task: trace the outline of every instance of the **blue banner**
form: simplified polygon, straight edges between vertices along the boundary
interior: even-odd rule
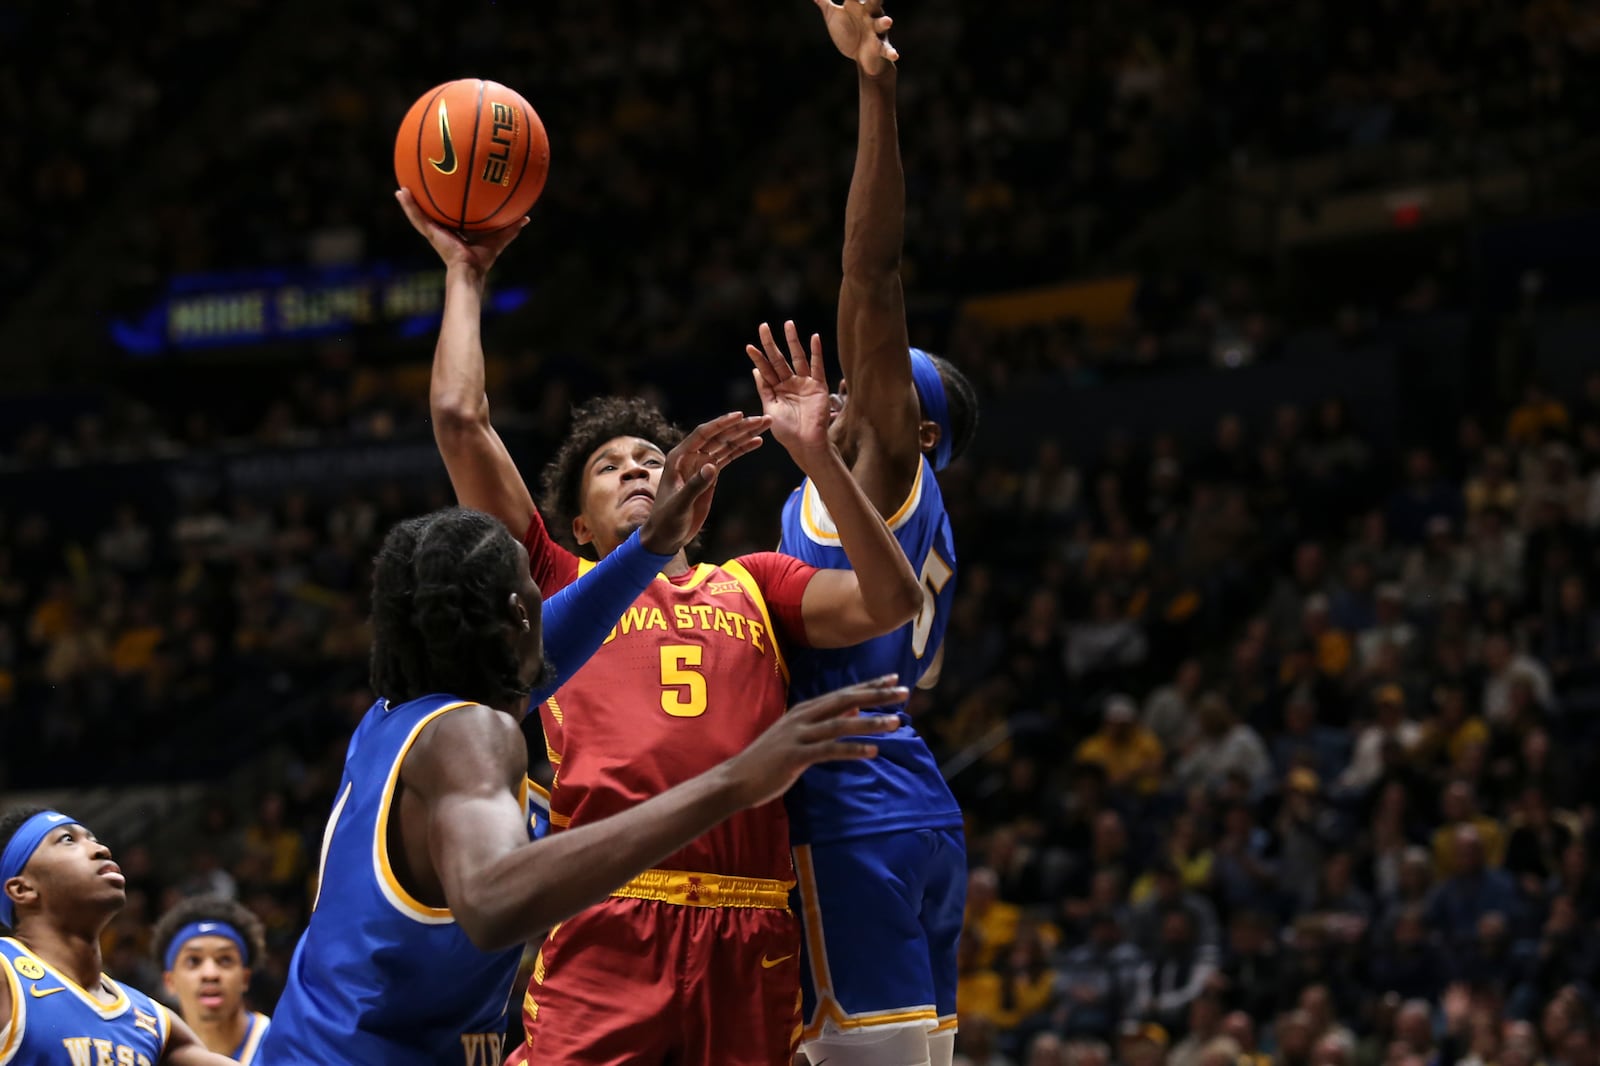
[[[409,268],[378,263],[355,267],[291,270],[264,270],[184,276],[171,281],[164,295],[138,320],[114,322],[110,331],[113,341],[132,357],[151,357],[171,352],[327,336],[360,327],[388,327],[401,337],[431,333],[440,319],[443,297],[443,270]],[[528,287],[496,289],[486,302],[485,312],[507,312],[523,305],[529,298]]]

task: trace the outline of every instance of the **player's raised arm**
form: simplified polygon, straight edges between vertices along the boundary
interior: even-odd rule
[[[898,54],[883,36],[893,23],[882,14],[881,0],[816,1],[836,48],[856,63],[859,88],[859,120],[856,162],[847,199],[842,281],[838,307],[838,343],[841,372],[848,388],[842,428],[852,470],[881,516],[893,515],[911,491],[921,460],[919,441],[921,410],[913,384],[900,266],[905,222],[904,180],[898,144],[895,98]]]
[[[426,810],[428,850],[449,907],[464,934],[483,951],[501,950],[533,938],[585,908],[739,810],[762,804],[782,794],[806,768],[819,762],[873,757],[874,745],[842,739],[891,731],[899,722],[895,716],[858,715],[858,709],[902,702],[908,694],[890,678],[851,687],[795,707],[743,752],[718,767],[608,819],[528,843],[525,812],[515,798],[526,768],[518,727],[508,715],[477,705],[442,716],[427,727],[402,766],[402,779]]]
[[[170,1025],[170,1031],[165,1051],[160,1060],[163,1066],[237,1066],[236,1060],[209,1050],[185,1021],[174,1012],[168,1010],[167,1015]]]
[[[434,435],[460,505],[496,516],[515,535],[521,538],[537,513],[530,491],[491,421],[485,387],[485,370],[480,329],[482,301],[488,272],[498,257],[526,224],[527,218],[469,243],[422,214],[408,191],[400,190],[395,195],[410,222],[428,241],[446,265],[444,313],[433,362],[429,399]]]
[[[923,604],[922,586],[898,542],[851,473],[828,433],[829,406],[820,337],[813,334],[809,356],[792,321],[785,323],[790,358],[784,358],[767,324],[760,325],[761,347],[746,346],[764,410],[771,417],[773,436],[784,446],[816,488],[835,525],[840,543],[854,569],[818,571],[807,586],[801,606],[807,642],[816,647],[844,647],[889,632],[911,620]]]

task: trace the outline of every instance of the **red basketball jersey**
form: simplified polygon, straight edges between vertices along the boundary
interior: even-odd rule
[[[540,708],[555,777],[550,799],[552,827],[587,824],[630,808],[721,763],[742,750],[786,711],[788,682],[782,644],[805,640],[798,603],[815,569],[784,555],[759,553],[720,565],[701,564],[672,580],[661,574],[635,602],[589,662]],[[659,864],[660,868],[775,880],[792,878],[786,814],[781,800],[736,815]],[[558,587],[593,564],[551,557],[566,554],[535,525],[527,540],[536,573]]]

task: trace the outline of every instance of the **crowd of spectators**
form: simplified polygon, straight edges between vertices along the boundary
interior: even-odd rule
[[[1600,890],[1592,800],[1600,690],[1600,376],[1578,395],[1529,391],[1463,419],[1454,440],[1379,449],[1338,396],[1254,422],[1224,415],[1207,442],[1162,432],[1075,456],[1047,432],[1027,463],[974,457],[943,477],[962,560],[942,682],[915,707],[967,810],[972,869],[961,969],[962,1062],[971,1066],[1444,1066],[1600,1066]],[[525,464],[547,456],[571,398],[659,379],[719,343],[732,354],[763,317],[830,321],[855,87],[809,11],[621,2],[514,21],[494,6],[432,22],[413,6],[365,0],[319,7],[318,33],[282,33],[314,5],[231,2],[196,12],[181,4],[141,5],[142,27],[0,13],[0,31],[39,35],[26,63],[0,71],[6,129],[49,151],[0,153],[0,173],[20,195],[0,204],[0,292],[38,275],[121,176],[140,182],[150,204],[111,232],[101,282],[121,309],[136,307],[172,272],[426,255],[385,195],[392,120],[431,81],[475,71],[513,83],[542,109],[556,148],[552,185],[507,264],[554,261],[521,328],[537,338],[497,348],[495,407]],[[255,995],[269,1007],[306,914],[308,879],[351,726],[365,709],[367,560],[393,520],[449,502],[439,471],[343,491],[229,489],[227,480],[174,478],[173,500],[111,495],[66,517],[15,491],[0,501],[0,788],[197,779],[217,785],[193,831],[121,847],[130,905],[107,937],[111,972],[154,991],[148,924],[177,896],[213,890],[245,899],[269,928]],[[910,212],[906,266],[912,301],[1068,275],[1113,245],[1140,214],[1217,164],[1465,134],[1590,108],[1597,12],[1578,0],[1436,0],[1422,21],[1411,4],[1093,2],[1064,17],[1050,0],[931,1],[897,15]],[[370,361],[359,342],[323,348],[314,368],[198,372],[184,389],[131,388],[70,415],[0,426],[0,475],[68,498],[105,465],[338,446],[427,447],[425,366]],[[1174,277],[1146,284],[1120,352],[1128,362],[1229,362],[1271,348],[1279,327],[1259,286],[1240,275],[1199,294]],[[1092,388],[1109,369],[1073,322],[997,334],[959,321],[939,339],[994,402],[1044,377]],[[718,501],[708,556],[770,546],[792,471],[769,455]],[[119,169],[127,148],[178,122],[205,87],[227,83],[238,107],[228,134],[186,140],[153,171]],[[240,72],[251,34],[273,29],[294,58]],[[1370,332],[1373,317],[1353,311],[1340,333]]]
[[[119,311],[139,310],[173,273],[417,255],[417,242],[386,198],[394,126],[409,103],[432,83],[472,72],[513,84],[540,108],[554,144],[552,179],[524,242],[542,249],[542,296],[553,307],[582,306],[620,331],[613,342],[656,354],[683,346],[685,321],[745,323],[755,310],[824,307],[831,300],[836,220],[855,116],[853,81],[803,2],[757,10],[718,0],[679,10],[634,0],[513,18],[491,5],[442,17],[415,5],[362,0],[336,5],[234,3],[197,13],[175,4],[141,6],[137,33],[115,21],[8,18],[36,62],[0,77],[6,127],[51,151],[7,153],[0,165],[24,195],[0,206],[1,292],[21,292],[122,180],[139,188],[139,207],[103,233],[97,281]],[[1481,162],[1481,133],[1591,114],[1599,23],[1591,5],[1563,0],[1437,0],[1421,19],[1412,5],[1383,0],[1355,4],[1096,0],[1065,13],[1049,0],[999,0],[981,7],[932,0],[897,14],[909,203],[908,258],[924,296],[1059,278],[1096,261],[1153,208],[1221,165],[1432,139],[1446,168]],[[132,170],[112,165],[154,134],[181,128],[225,90],[231,122],[173,139]],[[274,63],[246,62],[249,30],[278,51]],[[88,71],[54,57],[118,56]]]

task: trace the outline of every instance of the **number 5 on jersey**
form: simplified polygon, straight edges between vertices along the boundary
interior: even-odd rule
[[[660,707],[668,715],[681,718],[691,718],[703,715],[707,707],[707,692],[705,678],[696,668],[702,666],[704,649],[701,645],[665,645],[660,648],[661,683],[663,688]]]
[[[924,657],[932,629],[936,607],[936,598],[953,575],[953,568],[934,551],[930,550],[923,563],[920,576],[924,594],[923,604],[914,621],[912,649],[917,660]]]

